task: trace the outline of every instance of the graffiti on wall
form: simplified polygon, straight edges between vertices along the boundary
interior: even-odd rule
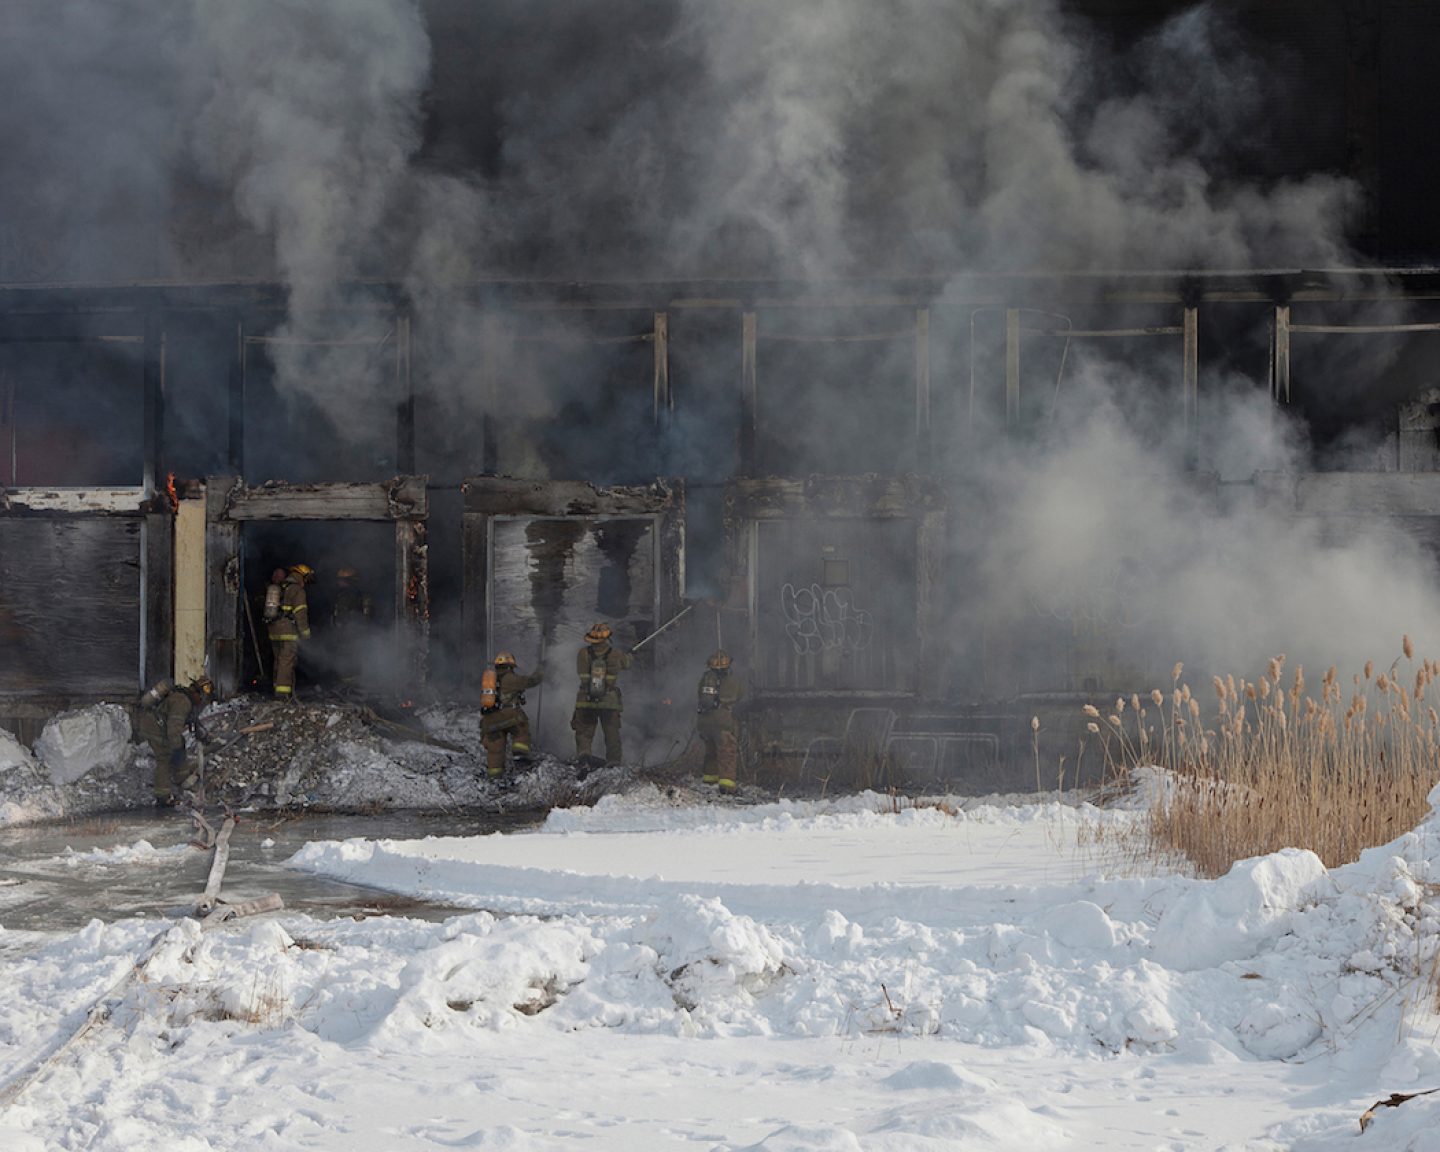
[[[873,636],[873,624],[871,614],[852,603],[852,591],[846,587],[824,589],[818,584],[797,587],[787,582],[781,590],[780,601],[786,631],[799,655],[813,655],[827,650],[858,651],[870,646]]]

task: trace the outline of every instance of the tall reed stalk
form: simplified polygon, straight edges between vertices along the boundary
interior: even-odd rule
[[[1088,731],[1101,737],[1108,766],[1118,773],[1151,764],[1168,770],[1165,796],[1152,807],[1149,836],[1156,854],[1183,853],[1202,875],[1223,875],[1235,861],[1287,847],[1309,848],[1331,867],[1354,860],[1363,849],[1385,842],[1418,824],[1428,811],[1427,796],[1440,774],[1440,716],[1430,701],[1440,665],[1427,659],[1416,666],[1408,635],[1400,659],[1377,676],[1372,662],[1345,687],[1332,666],[1313,695],[1299,667],[1285,684],[1284,656],[1274,657],[1256,681],[1214,676],[1215,712],[1208,718],[1175,664],[1171,689],[1119,700],[1110,714],[1086,704]]]

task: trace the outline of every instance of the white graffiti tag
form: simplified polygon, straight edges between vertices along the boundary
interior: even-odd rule
[[[780,603],[786,622],[786,631],[799,654],[808,655],[831,649],[855,651],[868,647],[874,634],[871,614],[851,604],[851,591],[845,588],[823,590],[818,584],[798,588],[787,582],[781,590]]]

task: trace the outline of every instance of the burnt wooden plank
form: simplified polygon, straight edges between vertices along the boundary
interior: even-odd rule
[[[0,692],[61,694],[79,696],[133,692],[140,670],[140,523],[138,519],[65,517],[61,518],[0,518]]]
[[[143,488],[90,488],[22,487],[8,489],[0,488],[0,515],[75,516],[137,516],[145,511],[147,500]]]
[[[422,519],[429,513],[425,477],[404,476],[385,482],[328,483],[296,485],[281,483],[266,484],[256,488],[234,487],[225,495],[224,516],[233,521],[288,520],[369,520]]]
[[[464,505],[466,514],[522,516],[645,516],[663,514],[675,500],[676,485],[675,481],[659,481],[641,486],[598,487],[585,481],[533,481],[502,477],[472,477],[463,482]]]

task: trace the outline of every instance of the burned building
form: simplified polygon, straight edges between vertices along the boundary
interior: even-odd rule
[[[1285,648],[1340,660],[1401,622],[1424,636],[1440,519],[1434,361],[1438,274],[1412,262],[1437,244],[1416,205],[1435,181],[1432,156],[1405,143],[1420,111],[1414,59],[1440,30],[1407,5],[1279,4],[1227,20],[1180,6],[1017,4],[1016,13],[922,14],[973,69],[924,55],[924,36],[876,31],[863,4],[827,44],[764,6],[658,3],[561,19],[549,5],[499,5],[481,22],[468,4],[385,2],[374,42],[300,21],[288,31],[355,84],[356,108],[286,84],[288,43],[197,16],[179,32],[187,51],[164,56],[136,28],[104,27],[91,51],[157,73],[155,85],[119,84],[136,122],[182,128],[174,152],[98,156],[99,180],[135,194],[128,217],[77,179],[69,203],[10,190],[0,299],[0,723],[27,730],[57,709],[207,669],[225,694],[264,687],[269,654],[257,609],[271,569],[303,561],[319,571],[305,671],[318,687],[342,677],[332,621],[337,571],[348,567],[372,607],[357,660],[365,692],[408,703],[473,694],[480,667],[500,648],[553,673],[533,704],[541,740],[563,748],[575,648],[596,618],[632,645],[695,605],[647,649],[627,691],[646,758],[667,758],[687,739],[694,677],[712,647],[732,650],[755,690],[746,760],[766,782],[990,789],[1072,758],[1078,705],[1168,686],[1175,661],[1206,670]],[[63,174],[101,130],[36,86],[32,113],[75,137],[23,137],[26,163]],[[1204,65],[1188,106],[1159,85],[1166,68]],[[1392,582],[1368,614],[1341,598],[1368,573]],[[1091,85],[1071,107],[1045,80],[1056,67]],[[43,34],[21,21],[0,43],[16,62]],[[580,66],[572,86],[540,94],[534,80]],[[787,44],[806,84],[774,82]],[[254,116],[245,96],[260,89],[283,114]],[[107,96],[121,69],[85,81]],[[1217,114],[1256,135],[1217,133]]]

